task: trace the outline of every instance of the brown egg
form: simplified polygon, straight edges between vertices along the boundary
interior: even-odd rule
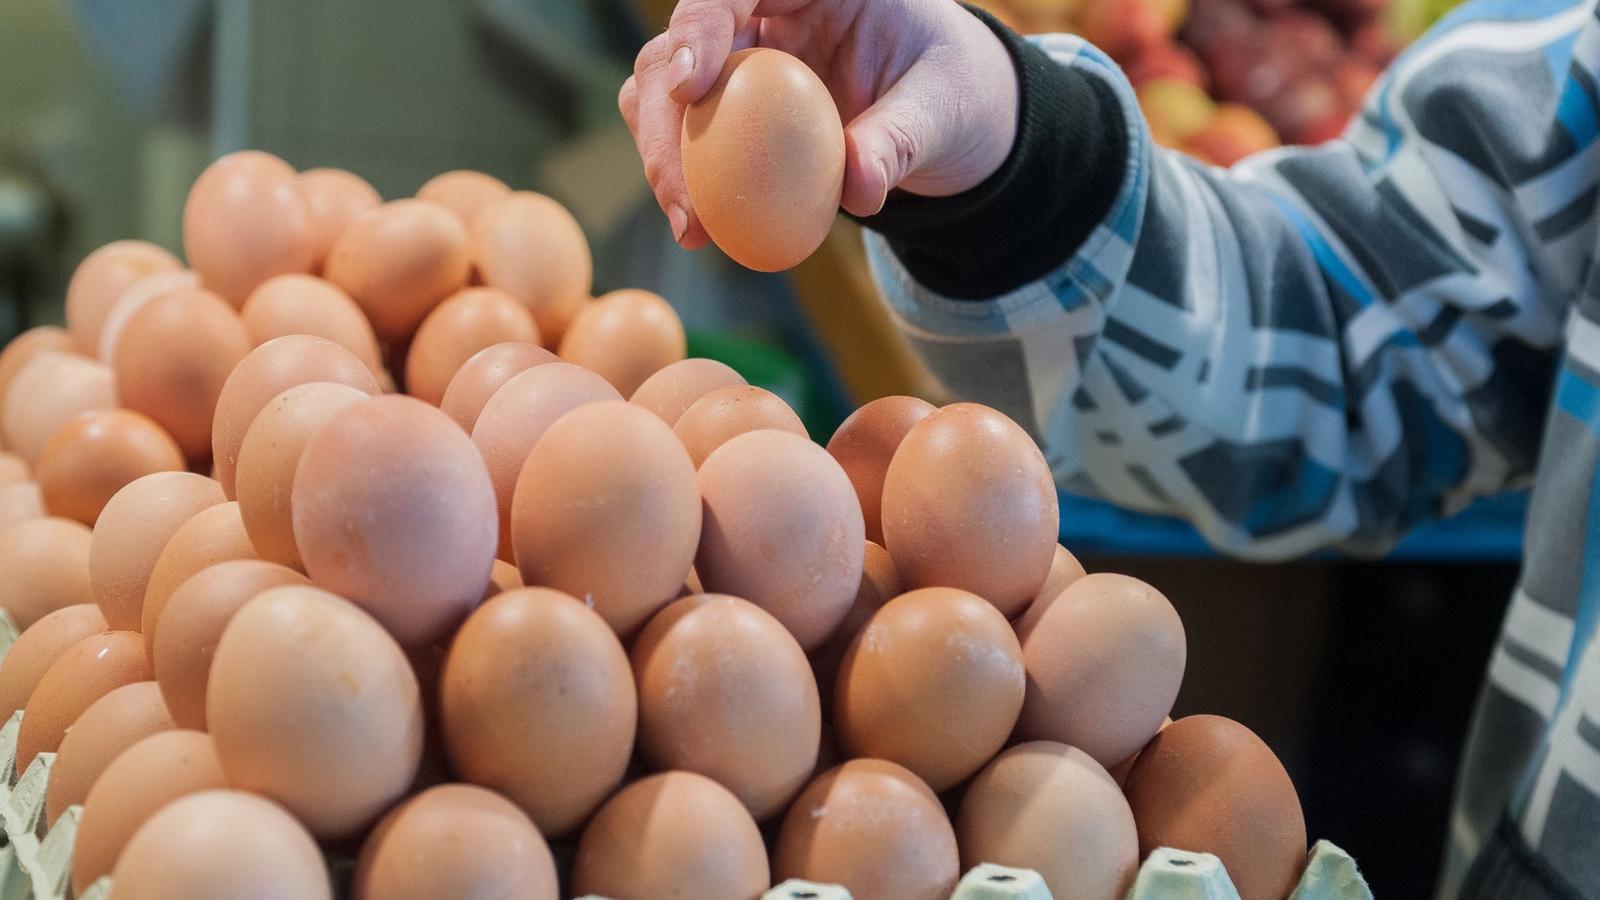
[[[525,810],[546,836],[558,837],[577,829],[622,780],[632,752],[637,719],[634,685],[627,657],[618,639],[595,612],[568,595],[544,587],[508,591],[484,603],[458,630],[444,663],[440,689],[441,725],[452,765],[464,779],[502,793]]]
[[[306,443],[334,414],[370,396],[369,392],[344,384],[329,382],[314,382],[293,387],[271,399],[259,412],[246,433],[239,450],[235,486],[241,518],[252,544],[261,558],[294,568],[303,567],[293,528],[291,499],[295,473]]]
[[[838,671],[833,720],[842,744],[852,755],[882,758],[904,765],[939,792],[953,786],[977,771],[1003,747],[1014,726],[1023,703],[1025,681],[1021,648],[1004,617],[979,597],[957,589],[925,588],[896,597],[872,616],[846,652]]]
[[[106,623],[98,608],[91,604],[77,604],[59,609],[44,616],[22,632],[0,661],[0,723],[9,720],[13,714],[24,707],[40,680],[57,659],[79,641],[106,630]]]
[[[331,249],[348,225],[361,214],[380,205],[383,199],[372,186],[359,176],[347,171],[333,168],[318,168],[299,173],[294,180],[306,208],[311,226],[313,251],[310,271],[320,271]]]
[[[99,698],[121,686],[152,679],[140,636],[133,631],[106,631],[84,638],[64,651],[48,668],[38,682],[25,705],[22,724],[18,733],[15,771],[19,777],[39,752],[56,752],[69,727]]]
[[[799,878],[820,883],[843,885],[856,900],[944,900],[949,897],[960,874],[956,838],[947,815],[932,791],[910,771],[890,761],[854,758],[814,779],[797,798],[782,822],[776,845],[775,879]]]
[[[567,327],[590,296],[592,285],[592,261],[589,245],[576,219],[556,201],[535,192],[516,191],[482,208],[471,223],[471,236],[474,258],[485,283],[509,293],[527,305],[547,346],[559,346]]]
[[[890,462],[905,436],[912,428],[936,410],[933,405],[915,397],[891,396],[871,401],[858,409],[841,424],[827,444],[828,451],[839,462],[854,486],[863,511],[868,539],[881,544],[884,540],[880,510],[885,476]]]
[[[683,360],[686,354],[686,339],[682,323],[673,307],[662,297],[645,290],[627,289],[611,292],[581,307],[561,341],[560,354],[564,359],[584,366],[602,375],[624,396],[631,396],[647,378],[666,366]]]
[[[116,394],[121,405],[149,416],[171,434],[189,459],[196,462],[208,459],[211,452],[211,430],[217,399],[229,374],[250,350],[250,340],[236,312],[215,294],[202,290],[174,292],[151,300],[129,318],[114,349],[112,365],[116,373]]]
[[[1023,614],[1014,620],[1014,627],[1020,641],[1024,641],[1048,608],[1063,591],[1087,572],[1075,556],[1063,546],[1057,545],[1047,579],[1035,599],[1030,602]]]
[[[111,497],[131,482],[153,473],[184,470],[185,464],[182,452],[170,436],[149,417],[129,410],[110,408],[82,412],[62,426],[46,445],[40,456],[37,479],[46,509],[53,515],[70,518],[93,526]]]
[[[271,340],[250,351],[228,377],[217,400],[211,435],[215,476],[231,499],[235,499],[235,474],[239,452],[247,430],[258,414],[271,400],[290,388],[303,384],[318,382],[345,384],[371,395],[381,393],[381,388],[370,370],[353,354],[336,343],[323,338],[307,335],[290,335]]]
[[[207,722],[230,786],[259,793],[284,805],[318,837],[337,838],[355,835],[403,795],[417,772],[422,749],[423,719],[418,683],[403,651],[369,615],[338,597],[310,586],[282,586],[265,590],[236,612],[215,649],[207,692]]]
[[[955,824],[964,868],[987,862],[1038,871],[1054,896],[1087,900],[1123,900],[1132,885],[1141,857],[1133,816],[1119,788],[1102,767],[1079,749],[1058,743],[1041,741],[1022,744],[1004,751],[970,782],[964,793]]]
[[[308,579],[290,568],[262,560],[234,559],[211,565],[185,580],[171,595],[161,614],[149,657],[160,692],[177,726],[205,730],[207,683],[214,651],[233,615],[255,596],[269,588],[287,585],[309,585]]]
[[[733,792],[758,821],[779,814],[814,772],[820,737],[820,708],[816,685],[804,653],[778,621],[750,602],[723,595],[697,595],[674,602],[651,620],[633,646],[631,657],[639,695],[640,745],[656,770],[687,770],[708,776]]]
[[[217,563],[229,560],[258,558],[243,525],[237,502],[227,502],[208,507],[195,514],[175,531],[160,553],[148,579],[144,603],[141,608],[140,629],[144,636],[147,654],[153,650],[159,620],[172,593],[193,575]]]
[[[529,452],[547,429],[568,412],[588,403],[621,399],[617,391],[597,374],[569,363],[551,363],[535,366],[512,377],[485,404],[470,434],[493,482],[499,515],[499,556],[510,559],[513,544],[510,523],[515,487]]]
[[[0,428],[8,448],[34,466],[52,435],[80,412],[117,406],[112,368],[75,354],[46,350],[35,356],[15,373],[0,404]]]
[[[44,516],[42,493],[36,483],[29,481],[0,487],[0,534],[14,525],[27,520]]]
[[[8,612],[19,630],[24,630],[45,615],[63,607],[93,601],[89,575],[90,530],[78,521],[57,517],[42,517],[24,521],[0,533],[0,606]]]
[[[699,541],[702,510],[695,470],[673,432],[652,414],[618,399],[591,403],[568,412],[551,425],[528,453],[514,489],[511,530],[516,559],[525,583],[552,587],[585,599],[620,635],[628,636],[675,596],[693,562]]]
[[[77,830],[72,858],[71,876],[74,891],[80,898],[94,881],[109,874],[122,850],[139,826],[168,803],[188,794],[227,786],[210,737],[198,731],[166,730],[141,738],[115,757],[89,789]]]
[[[497,558],[492,565],[489,586],[485,589],[484,599],[487,600],[502,593],[519,588],[524,586],[519,570],[512,564]]]
[[[471,785],[445,784],[427,790],[408,800],[384,818],[364,844],[355,871],[351,894],[352,900],[493,900],[499,898],[526,900],[558,900],[560,895],[553,856],[536,827],[519,809],[495,793]]]
[[[698,474],[704,509],[700,543],[694,567],[706,590],[746,598],[770,613],[790,631],[805,650],[815,649],[847,615],[860,584],[865,541],[860,509],[847,477],[825,450],[803,438],[783,431],[761,430],[739,435],[721,446],[702,465]]]
[[[245,302],[240,314],[254,347],[276,338],[294,334],[308,334],[328,339],[350,351],[378,376],[385,374],[376,336],[363,311],[349,296],[330,282],[310,275],[286,274],[269,279],[256,289]]]
[[[470,434],[474,428],[483,408],[500,387],[513,377],[535,366],[560,360],[553,352],[529,343],[505,342],[478,351],[457,369],[442,398],[440,408]]]
[[[149,735],[176,727],[164,704],[159,690],[154,681],[140,681],[114,689],[92,703],[69,728],[59,747],[46,790],[45,803],[47,825],[52,826],[70,805],[83,803],[92,785],[114,758],[129,745]]]
[[[113,629],[138,630],[142,629],[142,610],[151,574],[171,537],[201,510],[226,502],[219,484],[207,477],[186,472],[162,472],[135,479],[111,497],[96,522],[90,543],[89,574],[93,597]]]
[[[99,342],[94,355],[98,360],[109,365],[113,361],[115,349],[130,318],[152,300],[169,294],[201,288],[199,277],[189,269],[154,272],[131,284],[113,303],[100,330]]]
[[[826,640],[810,654],[821,697],[825,705],[831,706],[839,665],[850,644],[872,616],[886,603],[905,592],[886,550],[874,543],[866,541],[861,581],[854,600],[844,619]]]
[[[1128,776],[1137,760],[1138,750],[1119,763],[1106,770],[1120,788],[1125,787]],[[1172,724],[1171,717],[1163,719],[1162,729]]]
[[[252,290],[271,276],[287,272],[311,272],[317,249],[317,235],[307,206],[297,186],[295,170],[277,157],[258,151],[240,151],[219,158],[200,175],[189,192],[183,214],[183,243],[186,257],[207,288],[236,306],[241,305]]]
[[[1304,819],[1294,785],[1271,749],[1243,725],[1220,716],[1200,715],[1181,718],[1159,732],[1141,752],[1128,777],[1126,793],[1138,830],[1141,857],[1160,846],[1213,854],[1221,859],[1242,900],[1279,900],[1294,890],[1306,861],[1307,841]]]
[[[0,487],[26,482],[31,479],[31,471],[28,462],[18,455],[5,451],[0,451]]]
[[[695,358],[681,360],[666,366],[650,376],[632,394],[629,401],[656,414],[670,427],[675,425],[686,410],[696,401],[711,391],[724,387],[747,384],[745,379],[726,364],[710,359]]]
[[[503,291],[484,287],[471,287],[458,292],[440,303],[423,321],[411,343],[406,358],[406,389],[411,395],[435,405],[440,404],[453,377],[465,362],[481,350],[505,342],[539,343],[539,333],[532,316],[521,302]]]
[[[1177,697],[1186,661],[1185,635],[1180,618],[1165,597],[1148,584],[1128,576],[1104,573],[1079,577],[1048,606],[1028,635],[1022,651],[1028,679],[1027,697],[1018,726],[1018,736],[1026,740],[1043,739],[1067,743],[1082,749],[1104,766],[1113,766],[1140,748],[1157,732]]]
[[[33,359],[43,353],[52,351],[70,353],[75,347],[72,337],[66,330],[57,326],[43,325],[31,328],[18,335],[0,349],[0,415],[4,412],[6,398],[11,381]],[[0,427],[0,435],[5,430]]]
[[[277,804],[241,791],[207,790],[186,795],[157,810],[129,839],[112,873],[117,900],[170,900],[174,898],[226,898],[230,900],[331,900],[332,892],[323,856],[307,831]]]
[[[885,476],[881,514],[886,547],[907,587],[953,586],[983,596],[1009,618],[1018,614],[1037,595],[1048,574],[1057,542],[1059,521],[1057,493],[1047,462],[1029,435],[1003,414],[978,404],[957,403],[937,411],[912,428],[896,451]]]
[[[304,446],[293,481],[291,507],[297,546],[311,581],[356,603],[377,618],[403,646],[432,643],[451,631],[481,600],[496,551],[495,489],[472,442],[447,416],[423,402],[405,396],[391,395],[363,400],[336,412]]]
[[[472,263],[466,230],[452,213],[436,205],[416,200],[399,200],[386,203],[352,221],[332,249],[325,267],[325,277],[346,292],[363,309],[379,339],[401,342],[409,338],[426,316],[441,300],[465,286]]]
[[[803,62],[777,49],[755,48],[732,53],[711,90],[686,110],[681,137],[685,185],[697,216],[716,244],[734,260],[756,271],[773,272],[789,269],[807,258],[825,239],[838,212],[845,169],[845,141],[840,115],[826,86]]]
[[[708,392],[684,411],[674,425],[674,430],[687,449],[697,468],[719,447],[735,436],[756,430],[773,429],[808,438],[804,425],[796,414],[781,398],[762,388],[743,384],[736,384]]]
[[[455,170],[442,173],[429,180],[417,191],[416,198],[448,208],[459,217],[463,224],[470,227],[479,212],[492,203],[505,197],[511,193],[511,189],[502,181],[484,173],[464,170]]]
[[[81,354],[92,356],[97,353],[100,343],[100,332],[112,307],[126,290],[142,278],[154,273],[181,270],[181,263],[163,248],[144,241],[120,240],[103,246],[88,255],[77,267],[66,290],[65,315],[75,349]]]
[[[575,895],[595,894],[619,900],[654,900],[667,897],[707,900],[753,900],[770,886],[767,855],[758,827],[733,794],[704,776],[686,772],[666,772],[634,782],[610,799],[584,830],[574,861],[569,892]]]

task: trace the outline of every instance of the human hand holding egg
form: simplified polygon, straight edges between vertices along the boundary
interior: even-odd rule
[[[820,245],[837,206],[862,217],[879,212],[892,189],[943,197],[974,188],[997,170],[1010,151],[1017,127],[1017,77],[1008,53],[990,29],[955,3],[929,0],[680,0],[668,30],[645,45],[619,95],[619,106],[635,138],[652,188],[680,244],[693,250],[713,239],[741,264],[764,270],[787,269]],[[835,113],[844,125],[842,147],[831,125]],[[830,108],[816,88],[825,88],[835,108]]]

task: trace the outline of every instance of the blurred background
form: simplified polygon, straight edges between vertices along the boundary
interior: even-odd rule
[[[855,405],[892,392],[942,397],[908,351],[870,289],[854,228],[843,221],[816,257],[787,276],[755,276],[713,251],[679,252],[649,194],[614,98],[637,48],[665,22],[671,0],[341,0],[31,0],[0,8],[0,342],[31,325],[61,321],[64,287],[79,259],[108,240],[138,236],[179,252],[181,208],[190,182],[215,155],[252,146],[278,154],[298,168],[342,166],[363,175],[387,198],[407,196],[438,171],[469,167],[556,197],[575,212],[595,249],[596,293],[627,286],[650,287],[673,301],[690,332],[690,354],[720,358],[791,402],[821,441]],[[1089,566],[1137,574],[1164,590],[1182,612],[1190,641],[1190,669],[1176,715],[1203,711],[1230,715],[1255,729],[1285,760],[1305,802],[1310,834],[1340,843],[1361,862],[1378,897],[1426,897],[1436,874],[1459,747],[1520,556],[1523,499],[1512,495],[1424,530],[1384,561],[1321,559],[1265,568],[1218,559],[1185,525],[1066,498],[1062,538]],[[1280,141],[1311,143],[1337,135],[1382,67],[1453,4],[1436,0],[986,0],[983,4],[1022,31],[1078,30],[1114,54],[1133,78],[1159,141],[1221,164]]]

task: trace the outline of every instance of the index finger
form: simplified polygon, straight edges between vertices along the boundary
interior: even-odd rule
[[[714,84],[733,48],[735,36],[747,27],[761,0],[681,0],[673,13],[668,30],[671,57],[667,73],[667,85],[671,97],[680,104],[690,104],[700,99]]]

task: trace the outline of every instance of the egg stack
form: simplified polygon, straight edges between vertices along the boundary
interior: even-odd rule
[[[783,400],[714,360],[686,359],[682,324],[662,297],[631,289],[592,299],[590,254],[575,220],[555,202],[471,172],[445,173],[412,198],[385,202],[355,174],[327,169],[297,172],[271,155],[246,151],[217,160],[194,185],[184,212],[185,265],[151,245],[119,241],[87,257],[70,283],[66,329],[34,328],[0,354],[0,603],[25,631],[0,665],[0,722],[22,710],[16,768],[54,752],[46,818],[82,805],[71,879],[78,893],[110,874],[115,898],[332,896],[327,857],[356,857],[349,896],[387,900],[482,897],[753,898],[788,877],[842,885],[860,900],[948,898],[962,869],[986,861],[1038,870],[1057,898],[1122,898],[1142,857],[1158,845],[1218,853],[1245,898],[1283,898],[1295,885],[1307,848],[1297,796],[1274,754],[1241,725],[1205,715],[1168,722],[1186,664],[1183,625],[1159,591],[1129,576],[1087,573],[1058,541],[1057,495],[1047,462],[1027,432],[993,408],[891,397],[862,406],[822,448]]]

